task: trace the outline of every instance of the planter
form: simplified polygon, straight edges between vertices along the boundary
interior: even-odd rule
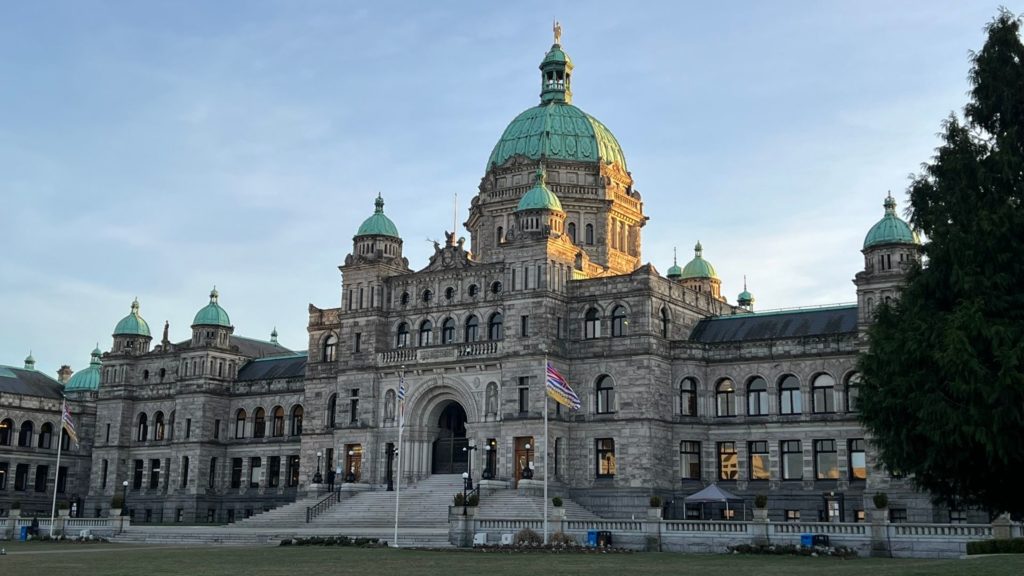
[[[70,509],[59,509],[58,512],[58,516],[61,518],[68,518],[70,513]]]
[[[118,507],[110,507],[108,516],[111,517],[117,517],[121,516],[122,512],[122,508]]]
[[[755,508],[753,511],[753,517],[755,521],[764,522],[768,521],[768,508]]]
[[[663,516],[662,517],[663,510],[660,507],[656,508],[647,508],[647,518],[650,520],[661,520]]]
[[[552,517],[556,519],[565,519],[566,515],[566,511],[564,507],[553,507]]]

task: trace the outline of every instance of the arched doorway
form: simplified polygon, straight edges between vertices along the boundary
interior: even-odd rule
[[[437,424],[439,434],[433,445],[432,474],[456,474],[468,471],[468,451],[463,449],[469,445],[466,436],[466,424],[467,416],[463,406],[451,400],[443,409],[438,419]]]

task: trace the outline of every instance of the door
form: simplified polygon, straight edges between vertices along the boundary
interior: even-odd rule
[[[443,410],[438,420],[439,436],[433,443],[432,468],[432,474],[460,474],[468,471],[468,441],[466,437],[466,412],[457,402],[451,402]]]
[[[532,437],[518,437],[514,438],[514,446],[515,450],[513,474],[518,486],[518,480],[525,478],[532,478],[533,474],[533,469],[532,465],[535,451],[534,438]]]

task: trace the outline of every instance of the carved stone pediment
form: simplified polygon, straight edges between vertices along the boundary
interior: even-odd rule
[[[434,244],[434,253],[430,258],[429,264],[422,271],[433,271],[457,268],[464,268],[472,266],[476,264],[472,259],[472,254],[464,248],[465,238],[461,237],[455,240],[455,232],[445,232],[446,241],[444,246],[435,241]]]

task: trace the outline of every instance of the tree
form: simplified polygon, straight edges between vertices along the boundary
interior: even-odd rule
[[[1024,468],[1024,196],[1024,56],[1019,19],[1004,9],[987,27],[987,39],[981,51],[972,55],[970,100],[961,119],[952,114],[943,124],[942,145],[909,186],[911,224],[926,235],[924,266],[912,271],[898,303],[881,308],[868,334],[869,350],[858,359],[862,372],[861,418],[887,468],[911,474],[915,483],[941,500],[1019,514],[1024,512],[1024,488],[1019,477]]]

